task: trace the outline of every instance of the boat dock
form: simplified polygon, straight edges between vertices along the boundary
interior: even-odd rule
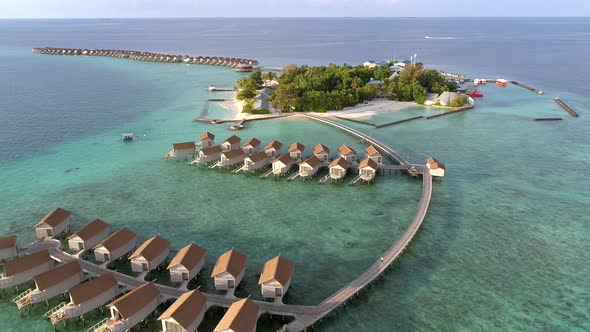
[[[437,118],[443,116],[459,113],[468,110],[473,109],[474,106],[468,105],[453,110],[438,114],[424,117],[424,119],[428,120],[430,119]]]
[[[578,113],[573,110],[573,109],[560,99],[560,98],[557,97],[553,100],[561,107],[572,116],[575,117],[579,117]]]
[[[418,119],[426,118],[422,116],[417,116],[415,117],[409,118],[396,121],[383,124],[379,125],[375,125],[375,128],[379,129],[380,128],[391,126],[407,122]]]
[[[516,85],[533,92],[540,95],[544,94],[545,93],[541,90],[534,88],[531,87],[522,83],[520,83],[516,81],[509,81],[513,84]]]

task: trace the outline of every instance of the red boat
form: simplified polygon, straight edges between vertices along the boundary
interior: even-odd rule
[[[483,93],[477,92],[478,91],[474,91],[470,93],[469,92],[469,96],[475,98],[480,98],[484,96]]]

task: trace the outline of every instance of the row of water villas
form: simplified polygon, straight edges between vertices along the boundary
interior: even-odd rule
[[[20,250],[16,236],[0,237],[0,251],[4,272],[0,277],[0,288],[17,287],[29,281],[34,280],[34,288],[27,289],[12,300],[19,309],[48,300],[60,294],[68,293],[69,299],[48,311],[44,316],[54,324],[67,319],[81,316],[112,301],[108,306],[111,316],[92,327],[88,331],[126,331],[147,318],[165,299],[156,283],[144,283],[113,301],[111,300],[130,289],[118,283],[115,273],[107,272],[93,278],[85,273],[78,259],[58,265],[47,249],[19,256]],[[156,269],[167,261],[170,243],[159,235],[148,239],[136,249],[137,236],[126,227],[111,234],[110,225],[99,218],[84,226],[67,238],[68,248],[78,256],[90,248],[94,248],[95,259],[100,262],[111,262],[134,250],[129,258],[133,272],[144,272]],[[184,293],[159,317],[164,331],[196,331],[208,308],[206,295],[195,289]],[[294,263],[280,255],[264,263],[259,280],[262,296],[280,302],[290,286],[294,270]],[[185,287],[188,282],[196,277],[204,265],[206,250],[192,243],[180,249],[167,266],[171,281]],[[218,257],[212,273],[216,289],[232,293],[242,280],[246,268],[247,256],[233,249]],[[249,298],[233,303],[214,331],[254,331],[259,314],[258,305]],[[34,227],[37,235],[44,240],[52,239],[65,233],[71,227],[71,213],[58,207],[42,218]]]
[[[343,145],[338,149],[338,156],[331,160],[329,148],[321,143],[313,147],[313,153],[309,158],[305,158],[305,146],[297,142],[291,144],[288,148],[286,153],[282,153],[283,143],[274,140],[263,147],[261,141],[255,138],[248,139],[242,146],[240,137],[233,135],[218,145],[215,145],[215,135],[207,132],[200,136],[198,143],[192,142],[174,143],[172,150],[165,155],[168,158],[193,158],[189,164],[206,165],[210,168],[229,168],[234,167],[232,173],[245,172],[255,172],[271,164],[271,169],[265,173],[263,177],[271,175],[280,176],[288,175],[293,166],[298,165],[298,170],[288,178],[290,179],[301,178],[306,179],[315,176],[322,167],[328,167],[328,174],[319,181],[323,183],[331,179],[335,181],[343,180],[350,169],[359,173],[351,183],[362,181],[369,182],[373,180],[383,162],[383,156],[374,146],[370,146],[365,149],[365,159],[359,161],[359,155],[350,147]]]
[[[258,61],[250,59],[227,57],[219,57],[201,56],[195,57],[187,55],[177,55],[148,52],[125,50],[97,49],[81,49],[63,48],[46,47],[42,48],[33,48],[33,53],[54,55],[93,56],[100,56],[120,58],[126,58],[139,61],[158,62],[176,63],[199,64],[225,66],[235,68],[244,71],[249,67],[258,66]]]

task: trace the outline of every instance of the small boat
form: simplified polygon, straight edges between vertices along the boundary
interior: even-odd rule
[[[215,91],[216,89],[215,85],[209,85],[208,90],[209,91]]]
[[[474,79],[474,81],[473,81],[475,85],[484,85],[488,82],[484,79]]]
[[[496,84],[501,87],[506,87],[508,83],[508,81],[504,79],[497,79]]]
[[[484,96],[483,93],[478,92],[478,91],[475,90],[470,93],[469,94],[470,97],[477,98],[482,98]]]

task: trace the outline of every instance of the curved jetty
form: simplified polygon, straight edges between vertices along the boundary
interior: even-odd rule
[[[187,55],[179,55],[159,53],[139,51],[127,50],[97,49],[83,49],[65,48],[43,47],[41,48],[33,48],[32,52],[36,54],[83,56],[98,56],[118,58],[126,58],[132,60],[151,62],[178,63],[195,64],[201,64],[223,66],[230,67],[236,69],[241,66],[248,65],[254,67],[258,67],[258,61],[253,59],[240,58],[200,56],[196,57]]]

